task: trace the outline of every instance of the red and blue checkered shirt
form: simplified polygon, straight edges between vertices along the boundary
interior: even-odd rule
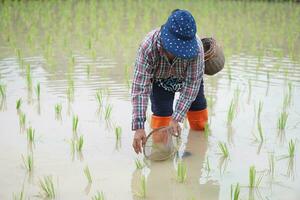
[[[146,118],[146,113],[149,97],[152,90],[152,82],[158,79],[166,79],[170,77],[175,77],[183,80],[183,86],[180,90],[180,95],[175,107],[172,117],[175,120],[179,122],[183,122],[184,118],[192,103],[195,99],[199,91],[201,81],[202,81],[204,69],[204,52],[201,40],[197,36],[198,45],[200,50],[197,57],[190,59],[182,59],[177,57],[176,56],[171,65],[169,62],[161,45],[160,36],[160,29],[155,29],[148,34],[140,45],[137,54],[135,63],[131,94],[133,110],[132,121],[132,130],[143,129]]]

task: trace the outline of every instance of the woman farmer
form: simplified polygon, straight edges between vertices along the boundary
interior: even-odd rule
[[[133,146],[136,153],[142,153],[142,145],[145,141],[146,137],[144,126],[146,119],[146,113],[149,96],[151,101],[151,109],[153,113],[151,121],[151,128],[153,129],[165,126],[171,126],[174,131],[179,131],[180,127],[179,122],[183,122],[186,115],[188,119],[191,129],[198,130],[203,130],[207,121],[208,117],[206,100],[204,94],[203,82],[204,64],[204,53],[203,44],[196,34],[196,24],[194,19],[189,11],[176,9],[172,12],[167,21],[161,28],[153,30],[148,34],[140,45],[135,63],[134,74],[131,93],[133,110],[132,121],[132,130],[135,131],[133,142]],[[179,98],[176,103],[174,112],[173,109],[173,104],[175,92],[180,92]]]

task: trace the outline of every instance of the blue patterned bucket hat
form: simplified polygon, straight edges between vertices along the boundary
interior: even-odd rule
[[[196,37],[196,32],[197,30],[195,21],[193,17],[189,11],[177,9],[169,17],[166,23],[162,26],[161,31],[161,40],[163,48],[175,56],[181,58],[186,59],[196,57],[199,51],[199,49]]]

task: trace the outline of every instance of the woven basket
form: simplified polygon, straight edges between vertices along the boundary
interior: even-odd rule
[[[202,38],[201,40],[203,44],[204,49],[204,53],[205,67],[204,73],[208,75],[213,75],[217,73],[223,69],[224,68],[225,60],[224,54],[222,48],[218,45],[217,44],[215,39],[211,38]]]

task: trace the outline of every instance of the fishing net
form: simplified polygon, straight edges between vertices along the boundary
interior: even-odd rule
[[[147,135],[146,141],[143,147],[143,151],[145,158],[151,160],[156,161],[160,161],[165,160],[169,158],[174,155],[175,152],[177,152],[179,145],[179,137],[180,133],[176,132],[173,131],[172,127],[164,127],[153,130],[148,136]]]

